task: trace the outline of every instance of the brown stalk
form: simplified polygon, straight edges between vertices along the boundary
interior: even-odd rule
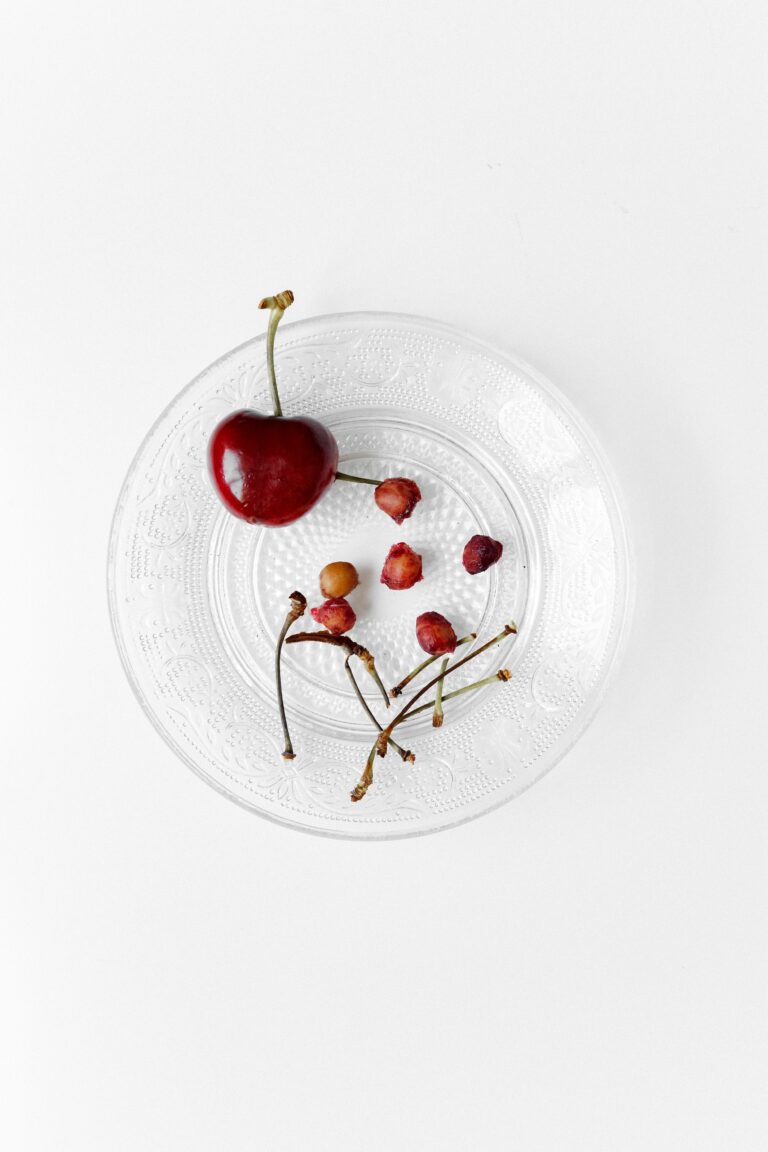
[[[364,665],[379,689],[387,707],[390,707],[390,701],[385,688],[377,672],[373,655],[365,648],[345,635],[335,635],[326,631],[318,631],[314,632],[302,632],[289,637],[285,643],[297,643],[311,641],[328,644],[343,648],[351,655],[357,656]]]
[[[288,727],[283,696],[281,670],[281,650],[288,631],[294,622],[304,614],[307,602],[302,593],[295,591],[289,597],[291,607],[286,617],[277,641],[275,656],[275,676],[278,705],[284,738],[284,750],[282,754],[284,759],[290,760],[295,758]]]
[[[362,707],[378,730],[383,731],[382,726],[369,706],[364,696],[361,691],[350,665],[351,654],[345,659],[345,670],[354,689],[356,695]],[[410,750],[404,749],[392,739],[389,740],[391,746],[396,750],[403,760],[413,762],[415,758],[414,754]]]

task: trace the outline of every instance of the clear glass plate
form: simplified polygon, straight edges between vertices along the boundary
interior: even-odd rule
[[[592,434],[560,392],[519,359],[436,322],[400,315],[362,313],[314,318],[280,327],[275,359],[285,414],[311,414],[331,427],[340,445],[340,469],[377,478],[404,474],[417,480],[424,498],[401,528],[376,508],[370,487],[338,482],[308,515],[285,529],[260,529],[229,516],[213,491],[206,470],[206,443],[216,422],[236,407],[270,410],[263,335],[220,358],[184,389],[153,426],[134,459],[117,504],[109,549],[109,597],[115,637],[129,679],[150,720],[178,755],[212,786],[254,811],[295,828],[342,837],[391,838],[437,831],[483,814],[518,795],[550,769],[576,740],[596,712],[626,636],[633,592],[627,534],[614,482]],[[453,688],[508,666],[513,679],[447,703],[443,729],[433,730],[429,713],[401,726],[399,741],[417,754],[412,764],[392,753],[375,763],[375,783],[359,804],[349,801],[375,734],[345,678],[342,653],[322,645],[300,644],[284,648],[284,688],[297,759],[284,762],[273,680],[273,648],[294,587],[319,604],[318,574],[325,563],[339,559],[355,563],[362,584],[350,597],[359,619],[352,635],[371,650],[388,687],[424,658],[415,641],[414,618],[424,610],[441,611],[461,634],[477,630],[481,643],[514,619],[520,635],[475,660],[450,683]],[[378,582],[389,545],[402,539],[424,555],[424,580],[409,591],[393,592]],[[505,544],[500,564],[471,578],[460,563],[463,545],[473,533],[489,534]],[[383,701],[362,669],[358,679],[372,708],[384,719]]]

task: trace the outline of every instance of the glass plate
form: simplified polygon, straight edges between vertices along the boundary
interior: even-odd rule
[[[237,407],[270,411],[263,335],[220,358],[188,385],[159,418],[138,451],[117,503],[109,550],[109,597],[115,637],[131,685],[152,722],[182,760],[214,787],[253,811],[295,828],[342,837],[391,838],[437,831],[483,814],[516,796],[544,775],[576,740],[596,712],[626,636],[632,588],[626,528],[614,482],[592,434],[560,392],[519,359],[436,322],[400,315],[362,313],[319,317],[280,327],[275,361],[285,414],[309,414],[328,424],[340,444],[340,469],[376,478],[404,474],[417,480],[424,496],[412,517],[399,527],[376,508],[370,487],[338,482],[308,515],[285,529],[260,529],[229,516],[214,493],[206,471],[206,443],[216,422]],[[475,660],[449,682],[452,688],[508,667],[513,678],[447,703],[443,729],[433,730],[429,712],[400,727],[398,740],[416,753],[415,763],[403,762],[393,751],[375,763],[375,782],[361,803],[349,801],[375,734],[345,678],[342,652],[322,645],[300,644],[284,648],[284,689],[297,759],[284,762],[273,680],[273,648],[294,587],[319,604],[317,576],[324,563],[341,558],[355,563],[362,584],[350,597],[359,619],[352,635],[372,651],[387,687],[395,683],[424,656],[415,641],[414,618],[424,610],[441,611],[462,635],[476,630],[482,642],[513,619],[520,634]],[[378,583],[380,568],[390,545],[402,539],[424,555],[424,580],[409,591],[394,592]],[[469,577],[460,562],[463,545],[474,532],[503,541],[503,560],[484,574]],[[383,701],[360,666],[358,679],[372,708],[383,718]]]

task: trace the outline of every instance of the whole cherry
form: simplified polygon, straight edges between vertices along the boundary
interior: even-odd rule
[[[334,481],[338,459],[338,447],[332,433],[319,422],[309,417],[284,418],[264,415],[254,410],[242,410],[234,413],[221,422],[212,435],[209,447],[210,468],[219,496],[230,511],[249,523],[277,526],[289,524],[301,517],[313,507]]]
[[[274,369],[274,339],[280,319],[293,300],[293,292],[287,291],[261,301],[259,307],[271,309],[267,338],[267,358],[274,413],[268,416],[251,409],[238,410],[221,421],[211,436],[208,453],[210,471],[219,496],[230,511],[248,522],[274,526],[292,523],[312,508],[334,482],[339,458],[338,445],[330,430],[310,417],[283,417]]]

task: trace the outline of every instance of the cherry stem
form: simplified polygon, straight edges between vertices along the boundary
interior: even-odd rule
[[[438,656],[430,656],[415,668],[397,685],[390,690],[390,695],[394,698],[400,695],[405,687],[423,670],[440,657]],[[470,642],[476,639],[476,633],[471,633],[457,641],[457,647]]]
[[[360,689],[350,665],[351,654],[345,659],[345,669],[358,699],[362,707],[378,730],[382,732],[382,726],[369,706],[363,694]],[[404,761],[415,761],[415,756],[411,751],[404,749],[391,738],[389,742],[398,753]]]
[[[266,344],[268,372],[274,413],[275,417],[282,417],[283,414],[276,379],[274,360],[274,349],[275,337],[278,325],[286,309],[293,303],[294,295],[289,289],[274,296],[262,299],[259,304],[260,309],[270,308],[270,312]]]
[[[365,768],[360,780],[350,796],[354,802],[359,801],[365,794],[373,779],[373,764],[376,754],[385,757],[389,740],[395,727],[411,714],[415,704],[425,693],[442,679],[466,664],[485,651],[497,644],[508,636],[518,633],[515,623],[508,623],[502,632],[449,667],[440,675],[434,678],[418,691],[393,719],[386,728],[382,729],[370,752]]]
[[[382,481],[353,475],[341,472],[336,472],[335,476],[336,480],[379,486]]]
[[[288,631],[294,622],[302,616],[306,608],[306,599],[300,592],[294,591],[290,597],[291,606],[285,620],[277,641],[275,656],[275,675],[278,705],[284,739],[284,750],[282,754],[284,759],[291,760],[295,758],[287,722],[283,696],[281,670],[281,650]]]
[[[445,694],[441,697],[443,703],[462,694],[474,691],[486,686],[499,682],[507,682],[511,677],[511,672],[507,669],[501,669],[497,673]],[[421,705],[409,712],[409,717],[429,710],[436,706],[437,700]]]
[[[373,781],[373,765],[377,748],[375,743],[369,755],[362,775],[358,783],[351,793],[351,802],[357,802],[363,798]]]
[[[429,689],[433,687],[443,678],[454,672],[487,650],[499,643],[508,636],[518,633],[515,623],[508,623],[499,634],[455,663],[449,666],[443,674],[435,677],[415,693],[411,699],[400,711],[383,731],[389,735],[397,724],[401,722],[410,714],[417,700],[421,698]],[[378,748],[386,750],[386,744],[382,742],[380,736]]]
[[[335,635],[326,631],[296,633],[286,639],[287,644],[311,641],[329,644],[344,648],[351,655],[357,656],[364,665],[379,689],[388,708],[390,704],[390,699],[376,669],[374,658],[368,650],[345,635]]]
[[[445,672],[449,662],[449,658],[445,657],[441,666],[440,677],[437,683],[436,690],[436,697],[434,703],[434,710],[432,720],[433,727],[437,728],[442,726],[444,717],[443,704],[443,688]]]

